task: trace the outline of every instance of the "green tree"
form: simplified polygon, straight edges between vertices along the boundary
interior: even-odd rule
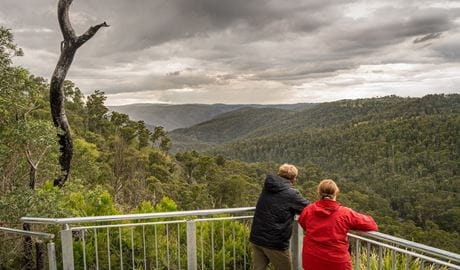
[[[87,98],[86,105],[86,124],[87,130],[101,134],[106,130],[108,123],[108,116],[107,114],[109,110],[104,104],[106,97],[102,91],[97,90]]]

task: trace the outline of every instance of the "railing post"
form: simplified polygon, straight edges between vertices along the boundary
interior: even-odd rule
[[[360,268],[360,254],[361,256],[360,247],[360,240],[358,239],[356,239],[355,244],[356,244],[355,249],[355,262],[354,266],[355,265],[354,269],[357,270],[361,269]]]
[[[301,258],[302,258],[301,254],[303,242],[303,231],[300,227],[297,220],[294,220],[293,228],[290,246],[291,250],[292,261],[294,270],[301,270],[302,268],[302,262]]]
[[[69,229],[67,225],[66,226],[66,230],[61,231],[62,252],[63,270],[74,270],[74,264],[73,247],[73,243],[72,230]]]
[[[186,232],[187,244],[187,269],[190,270],[197,270],[197,255],[196,234],[196,223],[194,220],[190,220],[188,221],[187,222]]]
[[[48,260],[49,270],[57,270],[56,255],[55,246],[54,242],[49,242],[47,245],[48,256]]]

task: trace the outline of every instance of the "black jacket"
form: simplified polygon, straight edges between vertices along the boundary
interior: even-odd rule
[[[263,247],[280,250],[285,250],[289,248],[289,243],[292,232],[292,227],[294,216],[301,213],[305,206],[309,204],[307,200],[303,198],[299,191],[293,188],[289,180],[278,176],[267,175],[262,192],[257,203],[250,235],[250,241],[255,244]]]

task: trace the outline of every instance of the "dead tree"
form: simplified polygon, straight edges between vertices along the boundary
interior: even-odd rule
[[[63,90],[63,84],[76,52],[76,50],[94,36],[101,27],[108,27],[106,22],[90,27],[85,33],[79,36],[76,35],[69,18],[69,9],[73,0],[59,0],[58,5],[58,19],[61,31],[64,39],[61,43],[61,53],[50,82],[50,102],[52,118],[55,126],[61,130],[58,135],[61,154],[59,160],[62,172],[60,176],[54,180],[54,186],[62,187],[66,182],[70,172],[72,156],[73,156],[73,144],[70,127],[66,115],[64,104],[65,98]]]

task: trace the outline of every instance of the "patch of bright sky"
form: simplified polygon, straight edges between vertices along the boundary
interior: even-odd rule
[[[395,94],[401,96],[421,96],[432,93],[432,89],[439,89],[439,92],[448,93],[457,93],[456,87],[460,82],[460,69],[454,65],[414,64],[402,63],[398,64],[374,65],[362,65],[356,69],[334,76],[325,78],[315,79],[296,87],[297,98],[303,100],[307,100],[311,102],[318,102],[331,101],[341,99],[348,99],[368,97],[383,96]],[[443,90],[439,88],[440,80],[444,86]],[[450,78],[459,78],[457,79],[448,79]]]
[[[53,31],[52,29],[46,28],[21,28],[13,30],[15,31],[13,32],[17,33],[52,33]]]
[[[161,103],[168,104],[168,102],[159,101],[161,93],[157,91],[140,91],[138,92],[127,93],[111,94],[106,94],[107,98],[106,103],[111,106],[116,106],[135,103]]]
[[[449,9],[452,8],[460,8],[460,1],[445,0],[443,1],[439,1],[430,5],[430,7],[441,8]]]
[[[347,6],[344,11],[344,15],[347,17],[353,18],[355,20],[368,17],[373,12],[378,9],[390,5],[385,1],[368,1],[364,2],[352,3],[348,5]]]

